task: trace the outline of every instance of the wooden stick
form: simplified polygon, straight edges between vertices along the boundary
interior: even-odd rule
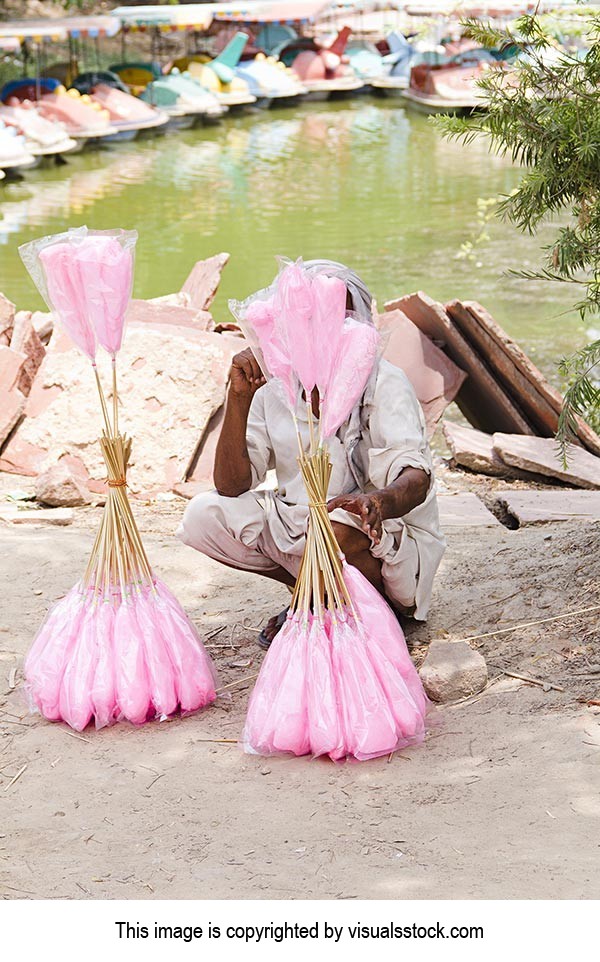
[[[525,628],[561,620],[583,614],[600,610],[600,605],[596,605],[589,607],[580,609],[554,616],[519,624],[513,626],[484,633],[465,637],[457,640],[467,642],[484,638],[491,637]]]
[[[546,687],[561,692],[566,691],[563,687],[547,682],[507,670],[503,668],[499,665],[490,663],[494,667],[500,670],[506,676],[544,688]]]

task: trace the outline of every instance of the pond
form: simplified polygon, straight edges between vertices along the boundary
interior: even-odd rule
[[[445,142],[425,118],[402,108],[398,102],[361,98],[345,102],[317,104],[227,118],[220,127],[201,128],[89,151],[68,158],[67,164],[30,170],[21,181],[5,181],[0,188],[0,289],[21,307],[42,306],[16,253],[19,243],[84,223],[93,228],[125,227],[139,230],[135,291],[138,296],[152,297],[178,290],[195,261],[224,249],[232,254],[213,310],[218,321],[228,320],[227,298],[244,296],[273,279],[276,255],[332,258],[349,264],[363,276],[381,305],[390,297],[420,289],[443,301],[458,297],[479,300],[535,358],[540,367],[556,382],[555,360],[586,342],[586,331],[570,308],[577,294],[566,285],[524,281],[505,274],[511,268],[535,267],[540,261],[540,247],[553,236],[549,226],[535,239],[495,220],[488,225],[488,238],[476,247],[476,262],[458,258],[459,247],[477,233],[477,200],[511,191],[520,173],[509,161],[489,154],[484,144],[465,146]]]

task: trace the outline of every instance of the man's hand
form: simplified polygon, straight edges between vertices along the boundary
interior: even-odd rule
[[[362,529],[376,545],[380,543],[383,531],[382,526],[385,520],[401,518],[426,500],[431,478],[425,470],[407,466],[402,471],[398,478],[386,487],[375,490],[368,494],[341,495],[328,502],[327,508],[330,513],[336,508],[341,508],[359,517]]]
[[[341,508],[359,517],[362,529],[372,540],[376,545],[381,541],[383,520],[382,513],[382,496],[378,491],[371,494],[343,495],[328,501],[327,508],[329,513],[337,508]]]
[[[237,398],[250,401],[259,387],[265,384],[265,378],[251,349],[247,348],[233,357],[230,373],[230,392]]]

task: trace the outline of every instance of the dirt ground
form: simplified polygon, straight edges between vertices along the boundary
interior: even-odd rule
[[[471,642],[487,657],[491,683],[484,693],[462,703],[434,709],[425,746],[369,763],[336,765],[325,760],[248,757],[237,745],[252,682],[242,680],[258,671],[262,656],[256,645],[256,628],[287,602],[287,592],[277,585],[222,568],[179,544],[172,535],[184,503],[179,500],[135,507],[153,565],[179,597],[209,640],[223,686],[239,680],[216,705],[200,715],[134,728],[126,724],[80,736],[29,714],[19,682],[22,659],[48,606],[81,576],[100,509],[78,509],[71,527],[1,526],[0,576],[3,602],[0,617],[0,893],[6,898],[393,898],[599,898],[600,892],[600,707],[585,703],[600,700],[600,633],[598,611]],[[468,637],[600,603],[600,525],[564,523],[511,530],[504,527],[451,529],[429,623],[406,632],[415,660],[421,662],[430,639]],[[545,689],[504,675],[502,669],[540,679]]]

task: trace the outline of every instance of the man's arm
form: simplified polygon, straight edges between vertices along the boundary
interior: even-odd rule
[[[384,520],[400,518],[425,501],[429,489],[430,477],[427,472],[422,469],[406,466],[397,479],[385,487],[367,494],[343,495],[330,500],[327,506],[329,513],[339,506],[360,518],[362,530],[378,544],[382,534],[382,524]]]
[[[234,356],[232,363],[223,424],[215,454],[214,473],[214,483],[219,494],[228,497],[236,497],[250,489],[252,482],[252,472],[246,438],[248,416],[254,394],[266,381],[250,348]]]

